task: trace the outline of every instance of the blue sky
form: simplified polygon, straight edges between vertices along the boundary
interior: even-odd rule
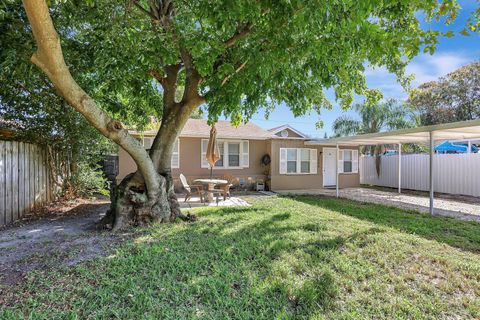
[[[412,83],[413,88],[422,83],[434,80],[464,65],[480,59],[480,35],[476,34],[467,37],[459,35],[449,38],[440,38],[437,50],[434,55],[422,54],[414,58],[407,68],[407,73],[415,75],[415,79]],[[325,132],[330,136],[332,132],[332,124],[335,119],[344,114],[349,114],[356,116],[353,110],[343,111],[335,102],[334,108],[330,110],[323,110],[320,118],[325,126],[321,129],[316,129],[315,124],[318,120],[318,115],[314,113],[296,119],[286,105],[278,105],[276,110],[270,114],[269,119],[265,121],[263,111],[255,115],[251,121],[264,128],[272,128],[287,123],[310,136],[323,138]],[[384,69],[366,70],[368,87],[381,89],[385,98],[405,99],[408,95],[397,82],[395,76],[390,74]],[[432,23],[431,27],[437,30],[452,30],[457,32],[462,30],[470,14],[480,3],[474,0],[459,1],[462,8],[454,24],[447,27],[441,23]],[[333,96],[330,93],[330,99],[334,102]],[[424,27],[430,26],[425,22]]]

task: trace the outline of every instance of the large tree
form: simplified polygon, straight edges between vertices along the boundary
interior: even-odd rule
[[[295,115],[300,115],[313,108],[317,111],[331,105],[324,95],[324,89],[333,88],[338,102],[346,108],[351,104],[354,94],[374,96],[367,88],[364,74],[365,66],[384,66],[404,84],[408,81],[404,73],[406,63],[422,49],[433,52],[439,32],[421,29],[418,12],[422,12],[427,19],[444,17],[449,23],[459,9],[456,1],[446,0],[439,4],[436,0],[360,1],[216,1],[132,0],[128,2],[104,1],[76,7],[67,18],[55,15],[62,6],[74,6],[69,2],[60,2],[51,11],[44,0],[23,0],[24,6],[38,47],[31,59],[48,77],[60,95],[97,130],[126,150],[137,164],[138,171],[126,177],[118,187],[109,215],[114,228],[118,229],[132,222],[170,221],[180,214],[174,193],[170,166],[173,144],[191,113],[200,107],[205,108],[212,123],[222,114],[237,123],[246,120],[261,108],[269,109],[279,103],[286,103]],[[141,90],[150,94],[152,87],[161,95],[161,101],[149,106],[163,119],[149,154],[138,141],[128,134],[121,121],[122,104]],[[96,69],[91,75],[105,81],[89,94],[74,80],[64,59],[60,39],[54,27],[50,13],[56,20],[68,23],[58,28],[63,38],[77,40],[85,50],[95,56]],[[180,86],[183,90],[180,100],[175,97]]]
[[[458,121],[472,120],[480,118],[480,61],[462,67],[435,81],[428,82],[421,85],[416,89],[411,91],[409,99],[409,103],[418,110],[422,124],[427,125],[446,123]]]

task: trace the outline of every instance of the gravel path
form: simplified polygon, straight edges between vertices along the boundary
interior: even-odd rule
[[[427,213],[429,212],[429,198],[422,195],[405,193],[399,194],[394,192],[378,190],[370,188],[347,188],[340,190],[340,197],[363,202],[374,203]],[[461,196],[456,197],[450,196],[447,198],[440,198],[436,197],[434,201],[435,214],[438,215],[452,217],[463,220],[477,221],[480,222],[480,199],[474,200],[475,199],[466,200]],[[318,194],[331,196],[335,196],[336,192],[334,189],[315,189],[313,190],[287,190],[279,191],[280,194]]]

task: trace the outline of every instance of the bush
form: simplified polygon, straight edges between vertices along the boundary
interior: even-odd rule
[[[98,165],[93,165],[83,162],[79,162],[76,173],[72,175],[67,183],[66,194],[67,197],[88,197],[92,196],[96,193],[99,193],[103,195],[108,196],[109,192],[106,187],[107,185],[107,181]]]

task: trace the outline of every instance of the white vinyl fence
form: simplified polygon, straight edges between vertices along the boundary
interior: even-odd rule
[[[480,196],[480,154],[436,154],[434,157],[434,188],[435,192],[476,196]],[[380,176],[377,176],[375,157],[367,156],[360,157],[360,182],[363,184],[397,188],[398,186],[398,155],[396,156],[381,156]],[[429,168],[429,154],[411,154],[409,155],[402,155],[401,182],[401,188],[406,189],[426,191],[429,190],[429,182],[428,178]]]

